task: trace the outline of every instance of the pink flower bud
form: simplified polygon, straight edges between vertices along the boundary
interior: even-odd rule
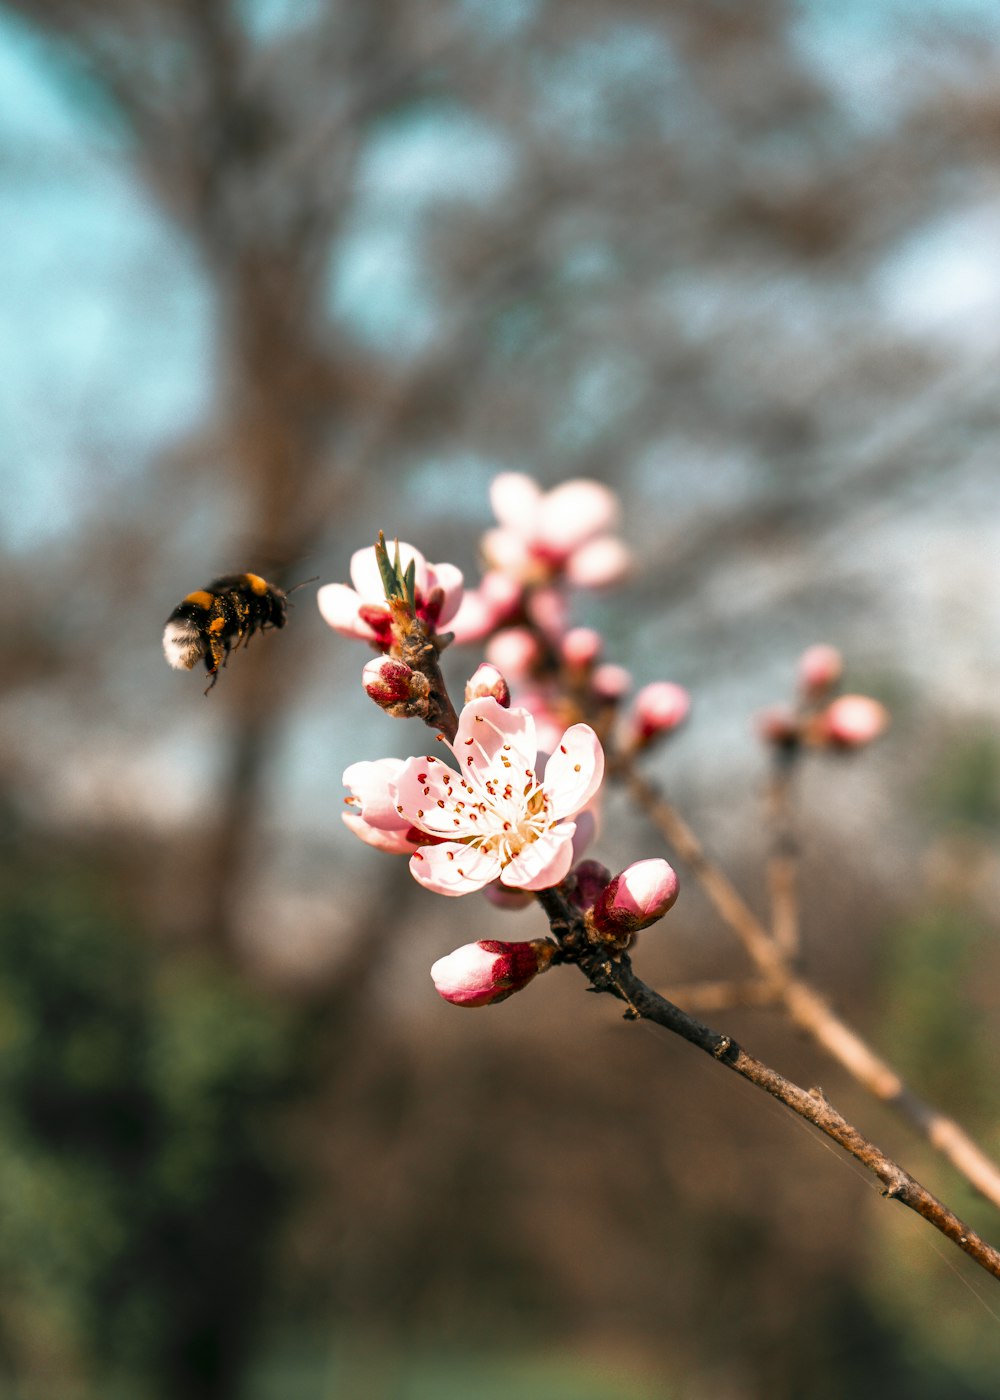
[[[818,644],[808,648],[799,659],[797,670],[799,690],[808,699],[818,699],[840,681],[843,670],[843,661],[840,652],[832,646],[824,644]]]
[[[383,655],[372,659],[363,667],[362,680],[365,691],[374,702],[387,711],[405,709],[415,700],[426,694],[429,686],[426,678],[395,658]]]
[[[511,701],[510,689],[502,673],[492,664],[483,661],[467,683],[465,691],[465,703],[486,696],[492,696],[503,708],[509,708]]]
[[[596,698],[606,702],[617,702],[628,693],[632,683],[632,676],[624,667],[607,663],[595,668],[591,680],[591,688]]]
[[[591,915],[595,930],[613,940],[627,937],[657,921],[671,908],[677,898],[679,886],[677,875],[665,860],[657,858],[636,862],[611,880],[598,897]]]
[[[875,739],[887,728],[890,717],[885,707],[877,701],[869,697],[858,695],[843,695],[834,700],[819,717],[818,734],[821,739],[841,748],[855,748],[863,746]]]
[[[565,892],[574,905],[582,910],[591,909],[608,884],[611,878],[611,871],[601,863],[593,859],[586,859],[578,863],[570,872],[564,886]]]
[[[564,661],[571,667],[582,670],[590,667],[596,662],[603,648],[603,640],[600,634],[593,629],[585,627],[576,627],[567,632],[562,642],[562,652]]]
[[[510,627],[497,632],[488,642],[485,648],[486,658],[504,675],[518,679],[529,675],[540,658],[541,650],[538,640],[529,629],[522,627]]]
[[[657,681],[644,686],[635,696],[630,725],[634,742],[641,745],[647,743],[656,736],[668,733],[676,729],[686,718],[690,710],[691,702],[690,695],[683,687],[667,681]]]
[[[544,940],[528,942],[509,942],[482,940],[461,947],[433,964],[430,973],[436,989],[444,999],[461,1006],[477,1007],[502,1001],[525,986],[540,972],[548,967],[556,951],[555,945]]]

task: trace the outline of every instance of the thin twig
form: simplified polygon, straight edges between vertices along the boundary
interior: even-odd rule
[[[768,862],[768,881],[770,894],[772,935],[786,960],[791,964],[797,959],[800,949],[798,882],[799,848],[793,832],[791,790],[797,765],[798,747],[775,746],[767,799],[771,846]]]
[[[618,758],[611,768],[702,886],[714,906],[739,939],[761,973],[775,986],[792,1022],[806,1032],[875,1097],[897,1109],[989,1201],[1000,1209],[1000,1169],[957,1122],[922,1100],[856,1032],[840,1019],[812,986],[790,971],[780,949],[721,869],[705,853],[699,841],[670,803],[640,774],[629,759]]]
[[[540,891],[537,897],[548,915],[551,929],[562,950],[563,960],[576,963],[597,991],[611,993],[626,1004],[626,1018],[649,1020],[682,1037],[810,1122],[875,1175],[885,1188],[882,1194],[903,1204],[926,1220],[996,1278],[1000,1279],[1000,1252],[967,1226],[956,1214],[842,1116],[819,1089],[805,1090],[748,1052],[734,1040],[709,1028],[643,983],[633,972],[627,953],[609,956],[606,949],[590,943],[583,920],[555,889]]]

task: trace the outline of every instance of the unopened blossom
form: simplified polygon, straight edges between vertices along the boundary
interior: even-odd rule
[[[603,649],[603,638],[595,629],[584,627],[575,627],[566,633],[561,644],[562,657],[566,664],[575,670],[584,670],[595,664]]]
[[[486,696],[492,696],[503,708],[509,708],[511,700],[510,689],[504,676],[496,666],[483,661],[466,684],[465,693],[466,702]]]
[[[476,1007],[500,1002],[525,986],[539,973],[548,967],[556,951],[555,945],[543,940],[527,942],[505,942],[493,940],[482,940],[463,946],[433,964],[430,973],[436,989],[443,998],[459,1006]]]
[[[377,704],[391,714],[407,715],[413,703],[425,698],[429,688],[427,679],[404,663],[390,656],[382,655],[369,661],[362,670],[362,684],[369,697]]]
[[[349,766],[343,774],[343,781],[352,793],[345,801],[349,809],[343,813],[343,822],[364,843],[392,854],[411,854],[426,841],[426,834],[414,829],[397,811],[392,783],[402,768],[404,760],[396,758],[384,758],[379,760],[358,762]]]
[[[797,677],[800,690],[807,699],[814,699],[822,696],[840,681],[843,670],[843,660],[840,652],[829,644],[816,644],[806,649],[799,659],[797,669]]]
[[[607,703],[616,703],[629,693],[632,683],[631,674],[624,667],[611,663],[606,663],[596,667],[591,676],[591,688],[596,698]]]
[[[491,696],[471,701],[462,710],[454,742],[448,745],[457,762],[458,771],[431,755],[407,760],[393,783],[399,819],[425,833],[437,843],[421,847],[410,860],[411,873],[423,886],[445,895],[460,895],[478,890],[495,880],[515,889],[540,890],[560,883],[573,863],[574,816],[585,808],[597,792],[603,778],[604,754],[595,732],[583,723],[567,728],[539,778],[536,772],[537,746],[534,718],[523,707],[504,709]]]
[[[686,689],[672,682],[657,681],[648,684],[640,689],[635,696],[629,718],[629,738],[634,745],[648,744],[653,738],[673,731],[686,719],[691,707],[691,698]]]
[[[533,585],[563,573],[581,586],[601,586],[621,576],[627,550],[612,536],[620,515],[616,495],[600,482],[582,479],[567,481],[546,493],[526,474],[510,472],[495,477],[490,490],[491,502],[499,525],[485,534],[482,548],[492,566]]]
[[[677,875],[666,860],[655,858],[636,862],[614,877],[601,892],[593,907],[591,917],[595,929],[600,933],[614,938],[627,937],[659,920],[672,906],[676,900],[679,888]]]
[[[870,697],[859,695],[843,695],[833,701],[817,719],[817,732],[820,739],[842,748],[854,748],[864,746],[879,736],[889,725],[889,713],[881,703]]]
[[[338,583],[328,584],[318,590],[317,599],[321,614],[330,626],[343,635],[368,642],[386,652],[393,645],[392,614],[385,597],[385,588],[373,546],[355,552],[351,559],[350,572],[353,587]],[[431,566],[417,549],[401,542],[398,547],[401,568],[404,573],[412,563],[415,568],[416,615],[434,632],[443,629],[458,610],[463,596],[463,576],[457,566],[446,563]]]
[[[576,907],[582,910],[590,910],[611,880],[611,871],[599,861],[587,858],[574,865],[567,878],[564,887],[567,896]]]

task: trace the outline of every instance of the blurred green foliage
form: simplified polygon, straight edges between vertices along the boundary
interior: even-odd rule
[[[158,955],[111,910],[95,876],[74,862],[49,861],[42,879],[29,859],[6,859],[0,868],[0,1253],[0,1374],[17,1396],[123,1395],[135,1400],[164,1395],[224,1397],[238,1392],[240,1371],[259,1310],[274,1233],[290,1177],[268,1125],[271,1111],[292,1084],[298,1026],[293,1016],[249,991],[232,974],[201,959]]]

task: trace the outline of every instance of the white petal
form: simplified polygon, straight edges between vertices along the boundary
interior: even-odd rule
[[[324,620],[333,628],[342,634],[368,641],[375,639],[374,630],[359,618],[358,611],[364,601],[356,591],[344,584],[332,583],[321,587],[317,593],[317,603]]]
[[[356,551],[353,555],[350,567],[350,576],[356,590],[367,603],[385,603],[385,591],[373,546]],[[415,583],[420,592],[426,592],[427,576],[427,563],[422,553],[407,543],[399,542],[399,551],[401,567],[404,574],[411,561],[416,560]],[[387,539],[387,546],[390,562],[395,560],[395,542]]]
[[[529,536],[543,495],[533,479],[524,473],[506,472],[495,476],[490,487],[490,501],[495,515],[500,524],[509,528],[524,536]]]
[[[596,733],[587,724],[577,724],[570,727],[563,735],[559,744],[547,762],[544,773],[543,784],[549,796],[551,813],[554,819],[576,814],[590,801],[600,787],[604,772],[604,753]]]
[[[462,773],[480,780],[485,776],[500,784],[511,781],[515,787],[533,777],[537,751],[534,719],[528,711],[519,707],[504,709],[491,695],[472,700],[463,707],[455,740],[452,749],[458,760]]]
[[[573,839],[575,823],[567,822],[555,827],[536,841],[525,846],[519,854],[504,867],[501,877],[501,884],[520,889],[537,890],[551,887],[560,883],[568,873],[573,859]]]
[[[461,777],[453,768],[430,756],[410,758],[402,766],[393,784],[398,815],[428,834],[457,839],[478,834],[473,804],[477,794],[463,790]]]
[[[422,847],[411,858],[409,868],[415,880],[426,888],[443,895],[457,896],[478,891],[497,877],[500,872],[500,859],[494,851],[482,851],[458,842],[446,842]]]
[[[464,578],[461,570],[456,566],[449,563],[444,563],[428,567],[427,589],[431,590],[439,586],[445,594],[443,605],[438,620],[438,626],[443,627],[453,618],[458,611],[464,595]]]
[[[359,761],[349,766],[343,773],[343,783],[360,802],[359,811],[364,820],[373,826],[391,829],[399,826],[401,821],[396,809],[396,798],[393,783],[403,766],[403,760],[396,758],[385,758],[374,761]]]

